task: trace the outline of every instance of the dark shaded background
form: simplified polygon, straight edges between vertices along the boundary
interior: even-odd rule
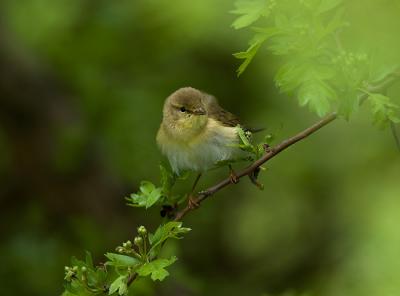
[[[132,209],[125,206],[124,196],[136,191],[142,179],[158,182],[158,165],[162,158],[155,144],[155,135],[160,122],[163,99],[177,88],[189,85],[216,95],[223,106],[240,116],[244,122],[257,126],[264,126],[279,139],[287,137],[316,121],[316,117],[297,105],[294,99],[281,96],[274,87],[273,75],[280,61],[262,50],[240,80],[234,72],[239,63],[230,54],[245,48],[249,35],[229,28],[234,17],[227,12],[234,6],[231,0],[174,1],[36,0],[3,0],[0,4],[0,261],[0,295],[59,295],[62,291],[63,267],[72,255],[83,257],[85,249],[92,251],[98,263],[103,259],[102,254],[135,235],[136,227],[142,223],[152,229],[160,222],[157,210]],[[284,153],[270,162],[261,177],[266,189],[261,192],[246,181],[225,190],[203,204],[200,210],[190,214],[184,223],[194,230],[182,241],[167,245],[180,259],[171,269],[172,276],[161,284],[144,281],[135,282],[134,295],[268,295],[305,291],[317,295],[400,295],[400,255],[400,176],[399,155],[389,129],[381,132],[371,125],[369,114],[362,110],[349,121],[337,121]],[[368,1],[348,1],[347,14],[352,26],[343,37],[351,49],[367,48],[373,53],[377,63],[399,61],[400,6],[397,1]],[[212,172],[203,180],[202,188],[226,175],[226,170]],[[396,85],[388,94],[395,98],[400,94],[400,87]],[[179,188],[188,191],[191,179]]]

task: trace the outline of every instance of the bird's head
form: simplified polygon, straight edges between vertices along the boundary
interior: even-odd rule
[[[204,99],[205,94],[195,88],[189,87],[185,87],[177,90],[166,99],[163,111],[163,124],[169,131],[177,136],[187,137],[194,136],[199,133],[205,128],[208,119],[206,107],[204,103]]]

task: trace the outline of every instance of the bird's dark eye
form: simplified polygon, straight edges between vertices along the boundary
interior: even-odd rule
[[[186,108],[185,107],[181,107],[180,110],[182,112],[186,112]]]

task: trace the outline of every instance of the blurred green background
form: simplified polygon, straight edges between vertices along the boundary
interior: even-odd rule
[[[134,235],[138,225],[143,224],[154,230],[160,220],[157,210],[133,209],[125,206],[124,196],[136,191],[141,180],[159,181],[158,165],[162,159],[154,140],[161,118],[163,100],[178,87],[192,86],[214,94],[222,105],[251,125],[264,126],[280,140],[306,127],[317,120],[316,116],[297,106],[296,101],[279,94],[274,85],[273,76],[280,61],[262,49],[242,77],[236,79],[235,70],[239,63],[231,54],[245,48],[250,34],[229,28],[235,16],[228,13],[233,7],[233,0],[156,1],[152,0],[119,1],[91,0],[3,0],[0,4],[0,219],[0,295],[59,295],[62,291],[63,269],[72,254],[83,258],[85,249],[92,251],[98,263],[104,260],[103,254]],[[259,178],[265,185],[265,191],[259,191],[246,180],[219,193],[186,218],[185,225],[193,229],[183,241],[170,243],[168,247],[178,255],[179,261],[170,269],[171,275],[162,284],[145,281],[137,281],[132,295],[288,295],[305,292],[311,295],[400,295],[400,155],[389,130],[381,131],[372,126],[369,114],[362,110],[348,122],[340,119],[272,160]],[[376,53],[377,61],[400,62],[400,6],[398,1],[348,1],[346,14],[352,25],[343,38],[354,50],[363,45]],[[226,176],[227,171],[211,171],[201,184],[203,188]],[[390,89],[389,94],[399,103],[400,89],[399,85]],[[191,178],[179,188],[183,191],[190,187]]]

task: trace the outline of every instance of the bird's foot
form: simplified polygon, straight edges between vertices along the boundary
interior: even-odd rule
[[[256,169],[248,175],[250,180],[251,180],[251,182],[261,190],[265,189],[264,188],[264,185],[257,180],[259,172],[260,172],[260,168],[258,168]]]
[[[200,204],[197,200],[197,198],[192,195],[190,195],[188,199],[188,204],[189,208],[193,210],[199,208]]]
[[[267,153],[271,153],[273,151],[271,146],[269,144],[265,143],[264,142],[263,147],[265,152]]]
[[[230,173],[229,177],[230,181],[232,184],[236,184],[239,183],[239,178],[236,174],[232,168],[230,168]]]
[[[173,205],[162,205],[162,208],[160,212],[161,217],[166,217],[170,219],[172,219],[175,215],[177,208],[177,204]]]

